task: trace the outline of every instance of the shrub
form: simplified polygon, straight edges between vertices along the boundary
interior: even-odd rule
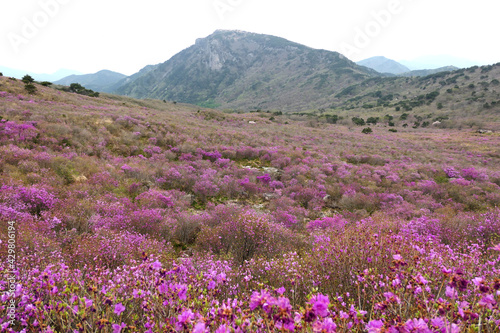
[[[363,118],[357,117],[353,117],[352,120],[353,123],[358,126],[362,126],[365,125],[365,120]]]
[[[26,83],[24,89],[25,87],[25,89],[28,94],[34,94],[38,91],[37,90],[36,86],[31,83]]]
[[[273,257],[290,246],[290,240],[294,238],[293,234],[284,227],[271,223],[268,216],[249,210],[239,214],[235,219],[222,220],[220,225],[212,228],[208,227],[204,227],[201,231],[196,242],[199,249],[207,251],[211,251],[217,254],[230,254],[237,263],[241,264],[245,261],[255,256]]]
[[[26,74],[24,77],[23,75],[22,82],[26,84],[33,83],[34,81],[34,80],[30,75]]]
[[[369,134],[373,132],[371,128],[369,127],[365,128],[362,130],[363,135],[364,134]]]
[[[99,93],[89,89],[87,89],[80,84],[78,83],[71,83],[69,87],[69,91],[75,93],[92,97],[99,97]]]

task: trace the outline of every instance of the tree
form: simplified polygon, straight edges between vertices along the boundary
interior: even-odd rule
[[[366,122],[368,124],[375,124],[373,125],[377,124],[378,120],[379,122],[379,117],[369,117]]]
[[[71,92],[80,93],[84,91],[85,89],[81,84],[77,83],[71,83],[69,87],[69,88]]]
[[[34,80],[30,75],[26,74],[22,79],[22,82],[26,83],[24,84],[29,84],[34,82]]]
[[[44,82],[39,83],[44,86],[48,86],[52,85],[52,82],[46,81],[42,81]]]
[[[355,125],[361,126],[365,125],[365,120],[362,118],[358,117],[354,117],[353,116],[352,121]]]
[[[26,93],[32,94],[36,93],[37,89],[36,86],[31,83],[27,83],[26,85],[25,83],[25,90],[28,92]]]
[[[369,127],[365,128],[362,130],[363,135],[364,134],[369,134],[373,132],[371,128]]]

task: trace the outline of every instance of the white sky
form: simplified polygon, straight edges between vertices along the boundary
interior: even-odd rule
[[[146,65],[163,62],[194,43],[196,38],[205,37],[217,29],[236,29],[279,36],[312,47],[341,52],[355,62],[378,54],[397,60],[409,60],[425,55],[450,55],[486,64],[500,62],[499,24],[500,2],[493,0],[460,1],[450,0],[195,0],[0,0],[0,65],[40,73],[51,73],[61,68],[76,70],[85,73],[93,73],[103,68],[131,75]],[[348,54],[344,46],[348,44],[357,49]],[[379,24],[372,13],[390,13],[379,17]],[[359,32],[368,30],[370,36],[362,37]]]

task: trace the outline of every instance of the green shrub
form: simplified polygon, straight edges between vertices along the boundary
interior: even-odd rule
[[[38,91],[37,90],[36,86],[31,83],[27,83],[26,85],[25,83],[25,89],[28,94],[34,94]]]
[[[365,120],[363,118],[357,117],[353,117],[352,120],[353,123],[358,126],[364,126],[365,124]]]
[[[26,74],[27,75],[23,76],[22,81],[23,82],[26,84],[33,83],[34,81],[34,80],[30,75]]]
[[[363,135],[364,134],[369,134],[373,132],[371,128],[369,127],[365,128],[362,130]]]

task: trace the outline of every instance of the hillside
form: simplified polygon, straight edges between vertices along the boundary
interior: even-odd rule
[[[63,79],[53,82],[56,84],[68,86],[72,83],[78,83],[84,86],[89,89],[100,92],[111,92],[116,88],[114,88],[117,83],[127,77],[120,73],[107,70],[102,70],[98,72],[93,74],[75,75],[71,75],[63,78]]]
[[[428,126],[438,120],[440,127],[463,127],[499,129],[500,101],[500,63],[495,65],[475,67],[448,72],[442,72],[423,77],[382,77],[369,79],[361,83],[350,86],[337,94],[334,101],[329,108],[315,111],[311,114],[340,117],[347,119],[354,117],[379,117],[380,121],[386,125],[394,121],[382,120],[386,115],[393,117],[396,125]]]
[[[227,109],[241,109],[248,110],[255,109],[301,110],[328,105],[330,97],[346,87],[378,74],[373,70],[357,65],[338,53],[314,49],[277,37],[238,31],[228,31],[220,30],[205,38],[198,39],[194,45],[179,53],[154,69],[117,89],[116,93],[138,98],[150,98],[170,100]]]
[[[381,56],[378,56],[365,59],[357,62],[358,65],[365,66],[369,68],[373,69],[380,73],[388,73],[397,75],[403,73],[410,72],[409,68],[391,59]]]
[[[479,134],[472,130],[400,127],[396,133],[383,126],[373,126],[373,134],[363,134],[361,128],[329,123],[316,117],[261,113],[230,114],[189,105],[103,94],[96,98],[61,91],[35,83],[36,93],[28,95],[21,81],[0,76],[0,255],[7,259],[0,262],[0,272],[6,281],[3,303],[16,305],[13,323],[7,306],[0,307],[0,322],[17,332],[69,332],[80,331],[131,332],[346,332],[361,333],[382,331],[461,332],[495,332],[500,323],[499,303],[500,239],[500,136],[496,133]],[[480,75],[491,75],[497,68]]]
[[[401,73],[400,76],[405,76],[409,77],[414,76],[426,76],[439,73],[442,72],[448,72],[452,71],[459,70],[459,68],[454,66],[444,66],[446,67],[441,67],[434,69],[428,69],[414,70],[407,72]]]

